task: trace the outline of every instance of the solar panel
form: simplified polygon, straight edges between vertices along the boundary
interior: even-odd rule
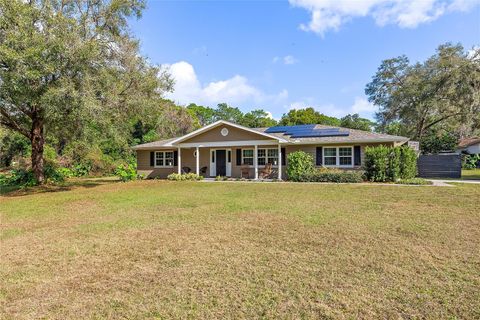
[[[295,138],[314,137],[320,137],[339,136],[349,136],[349,132],[343,131],[344,132],[339,131],[335,132],[321,132],[321,130],[315,130],[309,133],[300,133],[291,135],[291,138]]]
[[[330,128],[316,129],[314,123],[309,125],[284,126],[278,126],[269,128],[264,132],[269,133],[282,133],[286,135],[290,135],[291,138],[312,137],[342,136],[348,136],[350,132],[346,131],[342,131],[338,128]]]
[[[292,131],[309,129],[311,130],[315,128],[315,125],[313,124],[309,125],[305,125],[289,126],[276,126],[268,128],[265,132],[268,133],[283,133],[287,131]]]

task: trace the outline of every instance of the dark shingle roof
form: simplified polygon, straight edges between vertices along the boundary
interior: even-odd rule
[[[341,131],[345,131],[350,134],[347,136],[335,136],[319,137],[297,138],[292,138],[288,135],[284,135],[283,133],[271,133],[271,134],[285,139],[290,142],[298,144],[305,143],[339,143],[362,142],[383,142],[405,142],[409,140],[409,139],[405,137],[371,132],[353,129],[332,126],[322,125],[316,125],[314,129],[320,129],[337,128]],[[269,128],[256,128],[254,129],[263,132]]]
[[[295,144],[324,144],[347,143],[357,143],[380,142],[399,142],[403,143],[408,141],[409,139],[405,137],[371,132],[353,129],[332,126],[320,125],[316,125],[314,129],[320,129],[337,128],[341,131],[345,131],[350,134],[347,136],[333,136],[315,137],[293,138],[282,133],[268,133],[271,135],[284,139],[290,143]],[[157,148],[168,147],[172,147],[169,143],[178,138],[179,137],[142,144],[132,147],[133,150],[153,150]],[[253,128],[251,129],[257,131],[264,134],[268,127],[263,128]]]

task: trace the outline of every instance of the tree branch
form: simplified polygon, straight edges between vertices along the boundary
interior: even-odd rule
[[[0,108],[0,114],[2,115],[2,119],[0,121],[1,124],[4,125],[12,130],[16,131],[27,137],[29,139],[31,139],[31,135],[29,131],[24,128],[23,128],[11,117],[10,117],[6,111]]]

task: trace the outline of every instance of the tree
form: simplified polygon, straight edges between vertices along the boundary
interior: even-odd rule
[[[420,150],[425,154],[435,154],[444,151],[453,151],[456,149],[458,142],[458,138],[454,135],[450,133],[446,132],[440,134],[433,132],[428,132],[422,139],[420,143]]]
[[[214,122],[215,122],[215,111],[213,108],[197,105],[194,103],[190,103],[187,107],[188,112],[194,117],[198,119],[198,123],[200,127],[203,126],[210,124]]]
[[[340,120],[334,117],[330,117],[323,114],[315,110],[311,107],[303,109],[291,109],[288,113],[283,115],[279,123],[281,125],[286,125],[291,126],[291,125],[314,124],[319,124],[335,126],[340,126]]]
[[[217,105],[217,109],[215,111],[215,121],[222,120],[228,121],[239,124],[242,120],[243,118],[243,114],[241,110],[240,112],[240,109],[236,107],[232,107],[225,103],[221,103]]]
[[[127,19],[132,16],[139,17],[144,6],[144,0],[101,0],[97,1],[81,0],[70,1],[52,0],[0,0],[0,124],[30,139],[32,169],[38,184],[44,182],[43,155],[46,132],[56,136],[59,141],[65,137],[72,137],[93,121],[106,128],[113,123],[120,125],[128,123],[127,118],[141,107],[152,108],[153,98],[172,88],[172,82],[168,74],[156,67],[150,66],[145,59],[138,54],[138,43],[130,38],[127,26]]]
[[[465,52],[461,45],[444,44],[438,47],[436,54],[422,63],[411,64],[406,56],[384,60],[372,80],[366,87],[365,91],[371,102],[380,107],[380,111],[375,115],[381,127],[386,128],[389,124],[396,123],[407,129],[408,135],[412,138],[420,140],[428,131],[440,129],[451,131],[456,131],[463,127],[463,134],[469,134],[480,127],[480,49],[473,50],[469,53]]]
[[[340,126],[342,127],[361,130],[368,131],[372,131],[373,125],[374,127],[374,122],[370,121],[370,120],[365,118],[361,118],[358,114],[349,115],[351,114],[349,114],[344,117],[340,119]]]
[[[244,114],[240,123],[241,125],[252,128],[267,127],[275,126],[277,123],[277,121],[270,117],[268,113],[265,111],[261,109],[257,109]]]

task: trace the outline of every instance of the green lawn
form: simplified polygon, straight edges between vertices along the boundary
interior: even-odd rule
[[[462,172],[462,179],[471,180],[480,180],[480,169],[475,169],[469,170],[463,169]]]
[[[104,181],[22,195],[15,193],[0,197],[1,228],[0,279],[0,319],[51,318],[200,318],[330,318],[351,319],[355,318],[466,319],[480,318],[480,185],[458,185],[454,187],[267,183],[227,183],[145,181],[118,183]]]

